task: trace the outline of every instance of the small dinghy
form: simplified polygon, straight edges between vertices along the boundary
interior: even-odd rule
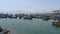
[[[9,34],[10,31],[2,28],[1,27],[0,25],[0,34]]]

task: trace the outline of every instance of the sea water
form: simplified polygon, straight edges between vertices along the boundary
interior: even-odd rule
[[[49,20],[47,21],[40,19],[34,19],[30,20],[22,19],[10,19],[6,18],[8,19],[0,19],[0,26],[5,29],[8,29],[10,32],[10,34],[60,34],[60,27],[56,27],[52,25],[53,20]]]

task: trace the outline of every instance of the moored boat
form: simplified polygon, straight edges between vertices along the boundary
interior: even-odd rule
[[[30,16],[25,16],[22,18],[27,19],[32,19],[32,17]]]
[[[60,22],[53,22],[52,25],[56,26],[60,26]]]
[[[52,25],[56,26],[60,26],[60,15],[56,15],[55,17],[54,15],[54,19],[58,21],[56,22],[52,22]]]
[[[2,28],[1,27],[0,25],[0,34],[9,34],[10,31]]]

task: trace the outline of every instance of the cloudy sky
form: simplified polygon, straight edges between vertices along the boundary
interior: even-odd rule
[[[47,12],[53,12],[50,10],[53,10],[60,9],[60,0],[0,0],[0,12],[9,13],[21,13],[19,12],[24,13],[41,13],[44,12],[42,13]]]

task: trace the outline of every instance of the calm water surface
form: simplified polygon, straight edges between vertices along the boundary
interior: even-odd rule
[[[44,21],[41,19],[36,19],[30,20],[18,19],[0,19],[0,26],[3,26],[1,27],[7,29],[11,31],[10,34],[60,34],[60,27],[58,27],[52,26],[52,21],[54,20]]]

